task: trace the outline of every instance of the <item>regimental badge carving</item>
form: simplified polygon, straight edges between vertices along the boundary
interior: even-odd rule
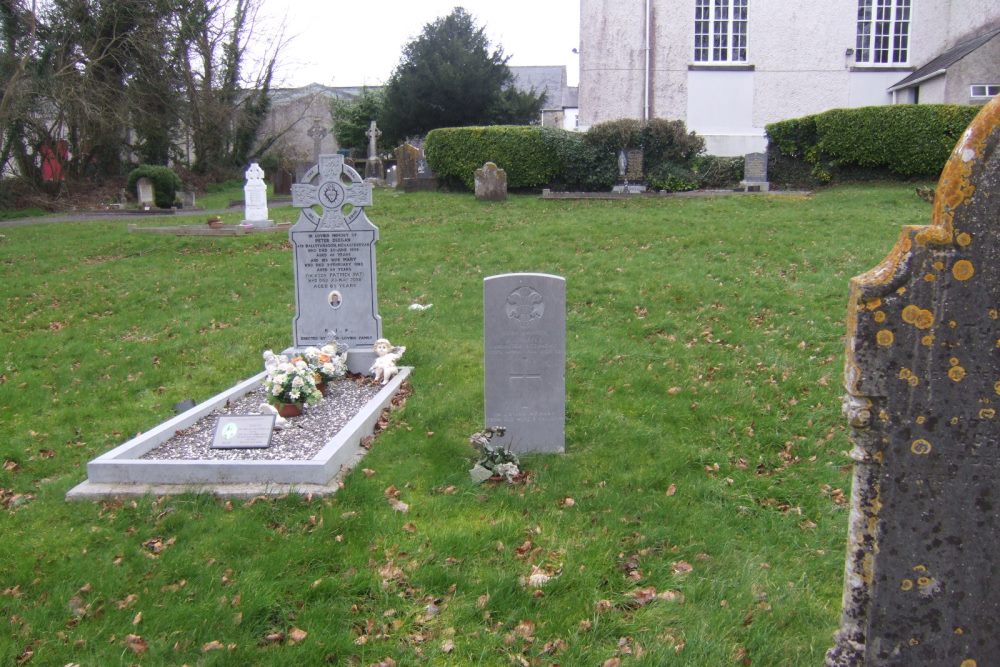
[[[512,319],[524,324],[541,319],[545,309],[544,299],[540,293],[530,286],[522,286],[512,292],[506,299],[505,307],[508,318]]]

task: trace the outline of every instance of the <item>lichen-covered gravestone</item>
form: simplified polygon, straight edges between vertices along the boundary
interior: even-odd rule
[[[475,195],[478,200],[487,201],[505,201],[507,197],[507,175],[505,170],[500,168],[494,162],[486,162],[481,169],[476,169],[474,173]]]
[[[322,345],[333,339],[348,349],[348,364],[351,372],[367,372],[373,356],[370,349],[381,335],[381,319],[378,313],[375,246],[378,239],[378,230],[367,217],[363,208],[372,204],[372,185],[364,182],[356,171],[345,164],[342,154],[320,155],[319,164],[304,175],[303,182],[292,186],[293,206],[301,209],[299,219],[288,233],[295,257],[296,313],[293,323],[293,345],[297,348]]]
[[[905,227],[893,251],[878,267],[852,280],[845,381],[848,394],[844,407],[853,429],[855,464],[842,624],[826,662],[829,667],[865,666],[980,667],[1000,664],[1000,399],[1000,97],[985,107],[962,137],[940,177],[930,227]]]
[[[504,427],[505,434],[494,439],[494,443],[505,446],[516,452],[563,452],[565,443],[565,278],[532,272],[488,277],[484,281],[485,414],[487,427]]]

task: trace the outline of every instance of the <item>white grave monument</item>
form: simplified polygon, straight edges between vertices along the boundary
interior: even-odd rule
[[[257,162],[253,162],[245,173],[246,183],[244,188],[245,196],[245,217],[243,224],[258,227],[274,227],[274,221],[268,218],[268,212],[266,192],[266,185],[263,180],[265,174]]]

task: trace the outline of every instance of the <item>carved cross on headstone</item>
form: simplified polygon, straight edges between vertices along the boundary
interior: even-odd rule
[[[382,132],[377,128],[375,119],[370,122],[370,127],[366,132],[366,134],[369,138],[368,159],[372,159],[376,158],[378,154],[377,147],[377,139],[381,136]]]
[[[320,119],[316,118],[313,124],[307,132],[307,135],[314,140],[314,147],[313,162],[318,163],[320,155],[322,151],[322,140],[328,133],[328,129],[322,126]]]
[[[961,137],[943,171],[936,192],[931,226],[905,226],[895,247],[880,265],[851,281],[845,373],[845,411],[852,427],[854,469],[842,625],[825,663],[830,667],[981,667],[998,664],[1000,604],[998,541],[1000,530],[1000,304],[1000,97],[984,108]]]
[[[348,229],[364,207],[372,204],[372,186],[362,180],[355,170],[344,165],[344,156],[337,154],[321,155],[317,166],[309,171],[301,183],[292,185],[292,205],[302,210],[297,224],[307,222],[314,224],[317,229]],[[318,181],[316,185],[310,183],[314,180]]]

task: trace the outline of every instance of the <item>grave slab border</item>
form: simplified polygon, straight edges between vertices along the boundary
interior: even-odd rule
[[[105,497],[154,494],[159,495],[195,492],[206,492],[221,496],[243,497],[257,495],[276,495],[290,492],[319,494],[332,493],[337,490],[336,478],[344,466],[351,469],[363,455],[362,438],[372,434],[383,409],[387,407],[411,372],[413,367],[403,367],[340,431],[331,435],[320,451],[311,459],[282,461],[182,460],[148,460],[138,458],[171,438],[176,431],[192,425],[215,410],[257,388],[267,372],[262,372],[230,388],[94,459],[87,464],[88,479],[66,493],[67,500],[85,500]]]

